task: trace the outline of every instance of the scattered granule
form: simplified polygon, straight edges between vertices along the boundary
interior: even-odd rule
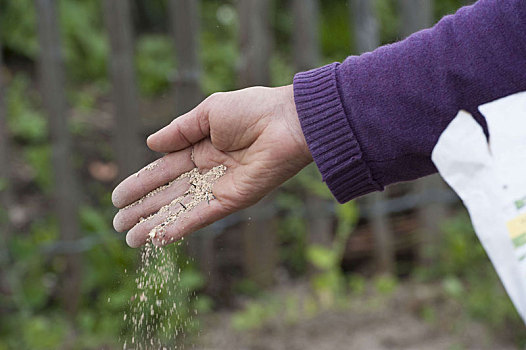
[[[164,222],[156,227],[150,232],[148,241],[141,251],[141,261],[136,273],[135,283],[137,291],[130,299],[128,312],[124,313],[123,320],[130,332],[123,341],[123,349],[134,350],[167,349],[181,349],[184,342],[186,330],[194,326],[197,309],[191,310],[195,301],[195,294],[191,295],[188,290],[180,286],[182,269],[177,263],[175,252],[181,242],[177,246],[155,247],[150,240],[160,234],[164,234],[165,226],[175,221],[180,215],[193,209],[201,202],[213,200],[212,189],[213,184],[226,173],[226,166],[220,165],[203,174],[199,173],[198,169],[194,169],[178,177],[175,181],[187,177],[190,185],[184,195],[175,199],[169,204],[162,207],[157,213],[145,218],[141,218],[141,223],[157,215],[169,214]],[[151,192],[140,200],[154,195],[170,186],[172,182]]]
[[[146,171],[150,171],[158,167],[159,163],[159,160],[156,161],[151,163],[145,167],[140,170],[136,173],[135,174],[136,177],[139,177],[140,173]]]
[[[141,249],[141,262],[136,272],[135,282],[137,291],[130,299],[128,312],[124,314],[123,318],[129,333],[124,341],[123,349],[132,350],[182,349],[180,340],[184,340],[185,330],[194,325],[194,312],[192,312],[193,299],[187,289],[180,285],[181,277],[181,270],[177,263],[175,246],[157,247],[149,242]]]
[[[223,165],[219,165],[202,174],[195,168],[185,174],[190,184],[189,188],[182,197],[176,199],[156,213],[151,216],[152,217],[166,212],[176,204],[180,203],[180,208],[170,213],[165,220],[150,231],[149,236],[152,239],[158,236],[163,237],[166,226],[176,221],[182,214],[190,211],[203,201],[209,201],[214,199],[212,192],[213,184],[226,173],[226,167]],[[189,203],[183,204],[181,200],[189,198]]]
[[[161,186],[150,192],[143,197],[136,201],[123,208],[123,210],[130,208],[142,203],[146,198],[152,197],[165,190],[171,186],[176,182],[183,179],[184,178],[189,177],[189,172],[185,173],[184,173],[175,179],[171,181],[165,185]]]
[[[139,224],[140,224],[151,219],[169,211],[171,207],[182,201],[185,197],[186,196],[180,196],[173,200],[168,204],[162,207],[155,213],[145,218],[141,217],[138,223]]]
[[[159,160],[156,161],[151,163],[142,169],[145,171],[150,171],[158,167],[159,161]]]

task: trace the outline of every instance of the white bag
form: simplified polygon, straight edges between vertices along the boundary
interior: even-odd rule
[[[468,112],[460,111],[441,136],[432,154],[432,159],[444,179],[459,195],[468,209],[476,232],[498,273],[506,289],[522,318],[526,323],[526,91],[497,100],[479,107],[480,112],[486,117],[491,141],[488,142],[481,127]]]

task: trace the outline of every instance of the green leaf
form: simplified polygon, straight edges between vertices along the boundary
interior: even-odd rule
[[[307,257],[310,262],[316,267],[322,270],[329,270],[334,268],[338,262],[337,258],[338,258],[336,254],[330,249],[326,247],[319,245],[312,245],[307,248]]]

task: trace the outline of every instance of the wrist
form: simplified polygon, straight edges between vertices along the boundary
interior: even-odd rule
[[[287,128],[291,131],[291,135],[297,146],[297,155],[305,166],[313,161],[313,158],[310,151],[304,134],[300,122],[294,98],[294,93],[293,84],[276,88],[279,90],[284,102],[283,103],[283,114],[287,123]]]

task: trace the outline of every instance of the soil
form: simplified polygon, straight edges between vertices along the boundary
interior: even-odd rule
[[[194,348],[202,350],[222,349],[237,350],[329,350],[339,349],[360,350],[385,350],[389,349],[420,350],[461,350],[475,349],[480,350],[491,349],[510,350],[518,348],[509,341],[501,339],[484,326],[466,318],[460,311],[458,303],[446,299],[437,292],[438,288],[434,286],[408,284],[400,286],[394,294],[383,299],[369,296],[353,297],[352,306],[344,310],[333,309],[325,311],[312,318],[303,320],[289,325],[278,322],[266,324],[258,330],[246,331],[234,331],[231,326],[232,311],[217,313],[207,318],[203,330]],[[426,320],[422,315],[424,310],[431,307],[437,312],[433,320]],[[303,293],[306,287],[299,287],[292,293]]]

